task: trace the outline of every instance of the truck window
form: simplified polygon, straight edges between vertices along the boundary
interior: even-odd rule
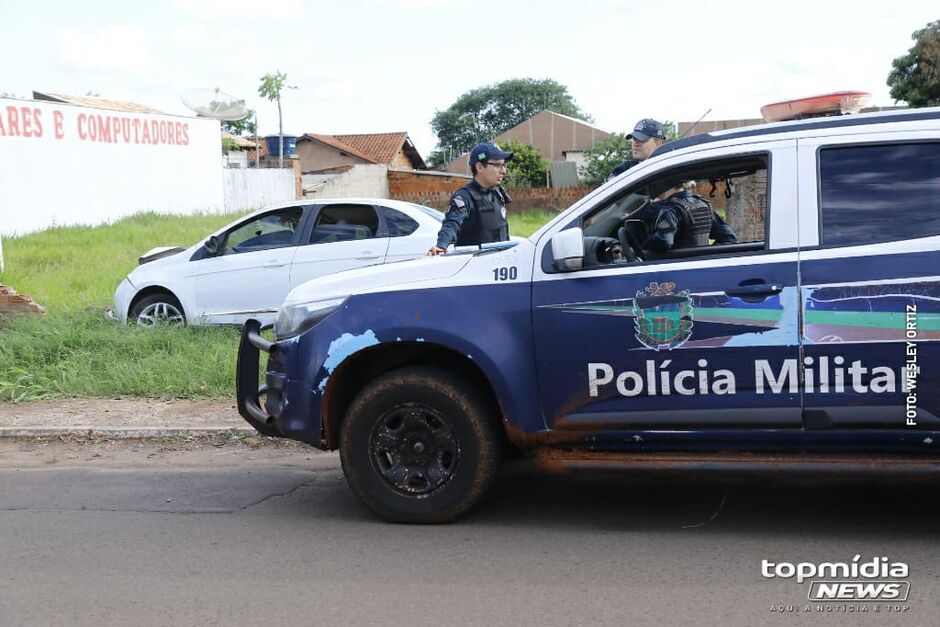
[[[622,250],[629,243],[634,249],[650,242],[661,206],[671,194],[681,192],[685,198],[694,198],[696,203],[707,202],[719,218],[718,223],[725,222],[737,241],[727,241],[726,230],[716,238],[717,228],[710,233],[707,244],[690,244],[687,237],[676,237],[671,248],[663,250],[644,250],[647,261],[755,251],[764,248],[768,193],[767,156],[761,155],[698,163],[661,173],[640,182],[587,216],[582,221],[586,251],[609,249],[611,244],[619,244]],[[624,259],[601,252],[596,258],[588,251],[584,262],[589,266],[624,263]],[[682,213],[685,219],[677,229],[689,228],[690,214]],[[622,236],[622,227],[630,231],[629,237]]]
[[[822,220],[822,245],[827,246],[851,246],[903,240],[940,234],[940,142],[834,147],[821,149],[819,153],[820,189],[820,205]]]

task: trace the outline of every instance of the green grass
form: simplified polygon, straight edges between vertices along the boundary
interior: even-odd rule
[[[535,210],[527,212],[510,214],[508,217],[511,235],[517,236],[528,237],[546,223],[557,214],[549,212]]]
[[[109,322],[101,313],[111,303],[115,287],[136,264],[138,256],[157,245],[189,245],[243,214],[212,214],[177,216],[143,213],[100,227],[59,227],[36,233],[2,240],[6,266],[0,281],[46,306],[47,315],[0,318],[0,400],[17,402],[47,398],[136,396],[156,398],[233,397],[238,330],[230,327],[158,328],[150,330]],[[512,235],[528,236],[555,214],[541,212],[509,215]]]
[[[232,327],[163,327],[144,329],[133,326],[124,327],[107,320],[98,311],[42,316],[21,316],[5,322],[0,334],[0,401],[20,401],[59,397],[101,397],[130,396],[175,398],[186,397],[221,397],[233,395],[238,330]]]

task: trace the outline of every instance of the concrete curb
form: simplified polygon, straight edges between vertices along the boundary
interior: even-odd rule
[[[253,429],[246,429],[227,427],[187,428],[119,428],[73,427],[54,428],[40,427],[0,427],[0,438],[31,438],[54,437],[69,437],[115,439],[148,439],[194,437],[207,437],[223,435],[242,437],[260,435]]]

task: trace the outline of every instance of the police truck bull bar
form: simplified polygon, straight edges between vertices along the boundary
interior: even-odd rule
[[[258,320],[249,319],[243,327],[239,347],[236,373],[236,385],[237,405],[239,414],[261,434],[271,436],[283,436],[273,417],[261,406],[260,397],[268,392],[270,383],[258,386],[260,351],[270,354],[277,346],[261,337],[262,326]]]

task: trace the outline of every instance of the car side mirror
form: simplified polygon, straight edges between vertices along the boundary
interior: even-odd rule
[[[204,248],[210,255],[214,255],[218,254],[220,242],[218,236],[212,235],[204,244]]]
[[[550,241],[555,267],[559,270],[565,272],[579,270],[583,267],[584,252],[583,233],[582,228],[574,227],[555,234]]]

